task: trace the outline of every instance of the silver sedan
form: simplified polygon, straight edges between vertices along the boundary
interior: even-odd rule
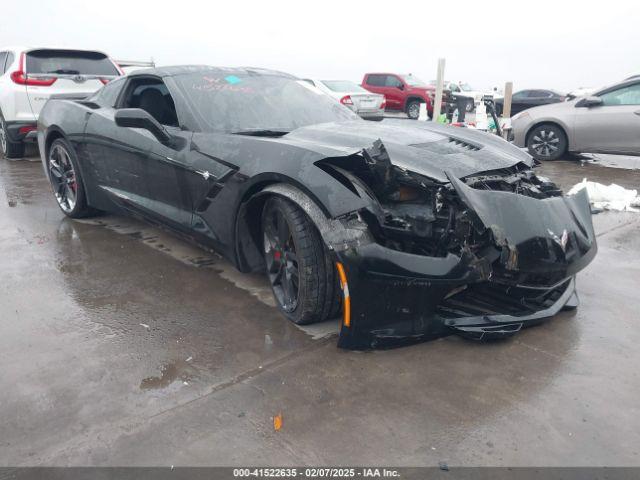
[[[556,160],[567,152],[580,152],[640,155],[640,78],[632,78],[600,90],[589,96],[578,98],[565,102],[542,106],[526,110],[511,118],[515,145],[528,148],[531,155],[540,160]]]
[[[381,120],[384,116],[386,105],[385,96],[380,94],[373,93],[366,90],[352,81],[342,80],[323,80],[305,79],[305,80],[350,109],[363,118],[370,120]]]

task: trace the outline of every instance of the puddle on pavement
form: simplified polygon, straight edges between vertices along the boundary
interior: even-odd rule
[[[605,167],[630,170],[640,170],[640,156],[613,155],[597,154],[584,154],[577,157],[579,161]]]
[[[542,162],[538,169],[541,175],[548,177],[566,191],[584,179],[606,185],[614,183],[628,189],[640,189],[640,157],[627,157],[607,155],[600,155],[596,159],[594,155],[581,155],[576,158]],[[610,157],[617,157],[611,161]],[[618,162],[615,166],[611,162]],[[625,174],[620,174],[623,169]]]
[[[169,255],[173,258],[193,267],[213,269],[224,279],[253,296],[269,307],[276,308],[275,301],[270,287],[265,277],[259,274],[241,273],[223,257],[216,253],[206,251],[179,239],[155,227],[146,225],[133,219],[111,216],[104,216],[94,219],[85,219],[76,221],[92,225],[103,226],[121,235],[125,235],[150,247]],[[338,334],[340,327],[340,319],[335,319],[316,324],[295,326],[315,340]],[[287,320],[283,316],[283,321]]]
[[[189,383],[194,376],[189,372],[194,368],[185,361],[178,361],[162,365],[160,369],[160,375],[147,377],[142,380],[140,386],[140,390],[153,390],[162,389],[167,387],[176,381],[186,382]]]

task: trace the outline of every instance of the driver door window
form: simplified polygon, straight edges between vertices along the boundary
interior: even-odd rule
[[[166,126],[179,128],[179,124],[174,101],[163,81],[156,78],[141,78],[132,81],[128,87],[122,102],[119,108],[139,108],[146,111],[161,124]]]
[[[398,88],[402,86],[402,82],[396,77],[394,76],[388,75],[385,82],[385,86]]]
[[[636,105],[640,105],[640,83],[628,86],[600,95],[603,101],[603,106]]]

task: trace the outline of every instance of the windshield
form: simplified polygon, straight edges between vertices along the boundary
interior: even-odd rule
[[[26,72],[33,74],[43,74],[98,75],[120,75],[113,63],[104,54],[97,52],[65,50],[35,50],[27,53],[26,58]]]
[[[323,80],[322,83],[328,88],[333,91],[338,92],[355,92],[370,93],[360,86],[353,82],[349,81],[328,81]]]
[[[459,86],[462,91],[473,91],[473,89],[469,84],[465,83],[463,83],[459,84]]]
[[[412,75],[402,75],[403,80],[410,86],[426,86],[426,83],[417,77]]]
[[[360,120],[358,116],[315,87],[304,81],[282,76],[250,72],[207,71],[176,76],[175,80],[206,128],[211,131],[237,132],[255,130],[264,130],[288,132],[300,127],[314,124],[352,120]]]

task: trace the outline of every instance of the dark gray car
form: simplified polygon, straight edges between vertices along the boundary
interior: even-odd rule
[[[533,107],[557,103],[565,101],[565,95],[557,91],[545,89],[530,89],[528,90],[523,90],[513,93],[511,107],[511,114],[514,115],[520,112]],[[502,97],[494,98],[497,115],[502,115],[504,104],[504,98]]]

